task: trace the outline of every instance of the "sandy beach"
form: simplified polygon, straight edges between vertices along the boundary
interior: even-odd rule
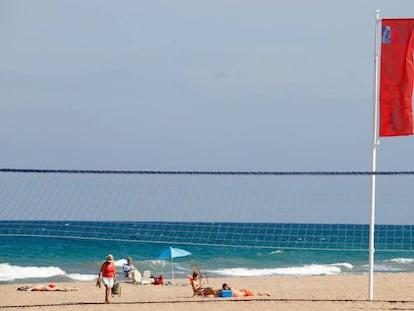
[[[175,286],[137,285],[122,283],[121,295],[113,297],[110,304],[104,304],[104,289],[95,287],[95,282],[62,283],[58,284],[63,287],[76,286],[81,290],[68,292],[27,292],[17,291],[17,287],[29,284],[13,284],[0,286],[0,308],[4,310],[15,310],[19,309],[32,310],[109,310],[125,311],[134,310],[172,310],[212,310],[212,308],[219,310],[324,310],[414,310],[414,274],[408,273],[374,275],[374,301],[368,301],[368,275],[305,276],[297,277],[259,277],[237,278],[209,278],[208,285],[219,289],[224,281],[236,288],[245,288],[255,291],[270,291],[271,297],[262,296],[235,298],[221,298],[193,297],[191,287],[186,279],[176,280]]]

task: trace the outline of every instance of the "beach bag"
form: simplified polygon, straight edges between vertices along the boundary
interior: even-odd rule
[[[116,295],[121,296],[121,286],[119,282],[116,282],[113,286],[111,292],[113,297],[114,296]]]
[[[164,285],[164,283],[162,275],[154,277],[154,281],[153,284],[156,285]]]

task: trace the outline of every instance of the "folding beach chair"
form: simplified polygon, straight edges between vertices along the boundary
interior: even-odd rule
[[[149,270],[145,270],[143,274],[141,283],[142,285],[146,285],[151,284],[151,271]]]
[[[204,278],[206,279],[206,280],[208,284],[208,277],[207,273],[204,273],[200,272],[199,268],[197,264],[193,263],[192,265],[191,263],[191,267],[192,273],[197,273],[199,275],[200,281]]]
[[[197,286],[196,288],[195,280],[194,280],[192,275],[187,275],[188,278],[192,287],[193,292],[193,296],[209,296],[213,295],[216,296],[217,292],[217,291],[210,287],[199,287],[199,283]],[[197,280],[198,284],[200,281],[201,280]]]
[[[187,275],[188,278],[191,286],[192,286],[193,294],[193,296],[201,296],[201,292],[197,290],[194,284],[192,275]]]

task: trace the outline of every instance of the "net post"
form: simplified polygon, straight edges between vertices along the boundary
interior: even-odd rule
[[[374,64],[373,107],[372,144],[371,174],[371,195],[370,218],[369,243],[369,281],[368,300],[373,302],[374,280],[374,255],[375,251],[374,238],[375,216],[375,202],[376,174],[375,176],[376,168],[376,149],[379,144],[377,137],[378,106],[378,78],[379,80],[378,74],[379,44],[378,39],[380,19],[379,15],[380,11],[376,9],[375,28],[375,45]]]

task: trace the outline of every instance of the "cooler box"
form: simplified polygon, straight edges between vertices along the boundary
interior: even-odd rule
[[[230,290],[222,290],[221,293],[221,295],[219,296],[224,297],[232,297],[232,291]]]

